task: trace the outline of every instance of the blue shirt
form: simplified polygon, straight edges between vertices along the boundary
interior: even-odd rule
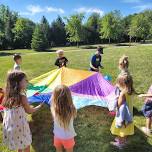
[[[92,60],[91,58],[91,63],[93,66],[93,67],[97,68],[101,67],[101,62],[102,58],[101,55],[93,55]]]

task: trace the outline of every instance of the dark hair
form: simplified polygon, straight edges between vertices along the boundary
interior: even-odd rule
[[[102,55],[103,53],[103,47],[99,46],[97,47],[97,51],[101,53]]]
[[[15,105],[21,105],[21,94],[20,94],[22,90],[21,89],[23,88],[20,88],[20,83],[26,76],[26,74],[21,71],[10,71],[12,72],[8,72],[6,86],[4,92],[5,92],[4,95],[3,106],[7,108],[11,108]]]
[[[19,54],[14,54],[13,58],[15,62],[16,61],[19,59],[21,59],[21,55]]]

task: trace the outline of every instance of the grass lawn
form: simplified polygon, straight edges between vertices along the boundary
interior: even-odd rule
[[[75,126],[77,134],[78,134],[76,138],[77,143],[75,148],[75,152],[115,152],[119,151],[119,150],[109,144],[114,138],[110,132],[110,128],[113,118],[108,115],[108,110],[100,107],[90,106],[79,110],[78,112],[78,116],[75,122]],[[104,74],[110,74],[114,82],[119,72],[117,66],[119,58],[124,54],[129,55],[130,65],[130,72],[132,73],[134,80],[134,84],[136,91],[142,93],[147,91],[149,87],[152,83],[152,46],[148,45],[139,45],[135,46],[129,47],[124,47],[108,46],[104,49],[103,62],[104,68],[101,72]],[[23,62],[22,69],[27,73],[29,80],[33,78],[49,71],[55,68],[54,63],[56,54],[51,52],[40,53],[30,50],[17,50],[13,51],[0,51],[0,86],[4,86],[4,82],[6,77],[6,72],[13,67],[12,54],[15,53],[19,53],[23,54]],[[55,150],[52,143],[53,136],[52,131],[52,120],[49,109],[46,105],[39,111],[29,117],[31,130],[33,135],[32,152],[54,152]],[[145,124],[145,120],[140,111],[143,104],[143,101],[135,97],[134,104],[134,121],[136,126],[135,129],[135,135],[128,138],[129,144],[125,149],[120,151],[126,152],[152,152],[152,138],[147,137],[138,129]],[[93,49],[85,49],[73,47],[67,47],[63,49],[67,52],[65,54],[70,61],[68,67],[77,69],[81,69],[88,70],[89,66],[89,61],[91,57],[95,50]],[[10,152],[7,148],[2,145],[2,127],[0,124],[0,152]],[[54,48],[51,50],[55,50],[59,48]]]

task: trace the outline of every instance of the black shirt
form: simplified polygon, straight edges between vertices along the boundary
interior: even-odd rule
[[[57,66],[60,68],[64,66],[66,67],[66,65],[68,61],[66,57],[60,57],[62,58],[57,58],[55,64]]]

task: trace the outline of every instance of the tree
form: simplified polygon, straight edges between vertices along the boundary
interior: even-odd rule
[[[37,51],[44,50],[46,50],[48,47],[48,42],[45,35],[44,35],[43,31],[41,27],[41,25],[37,25],[34,31],[32,38],[31,48]]]
[[[152,12],[146,11],[144,12],[143,12],[139,14],[138,14],[132,18],[131,22],[130,29],[129,33],[130,37],[135,37],[143,39],[145,41],[150,35],[150,29],[152,25],[152,16],[151,18]]]
[[[49,45],[50,33],[50,28],[49,23],[45,17],[44,15],[41,20],[41,21],[40,25],[43,33],[46,40],[46,44],[48,48]]]
[[[53,41],[55,45],[65,45],[66,41],[66,34],[65,25],[61,17],[59,15],[58,18],[54,21],[52,22],[51,27],[51,41]]]
[[[136,14],[132,14],[134,15],[129,15],[123,18],[122,21],[122,33],[121,38],[120,38],[122,42],[129,42],[130,38],[129,34],[131,21],[132,19]]]
[[[86,32],[86,36],[85,40],[89,42],[87,43],[96,43],[100,42],[99,26],[100,20],[100,14],[96,13],[92,13],[89,17],[85,25]]]
[[[13,48],[13,40],[14,36],[12,30],[13,29],[18,16],[19,15],[15,12],[10,10],[7,6],[1,5],[0,6],[0,20],[1,24],[0,22],[1,29],[0,30],[2,42],[1,40],[1,47],[4,48]]]
[[[32,36],[35,25],[31,20],[23,18],[18,18],[16,22],[15,26],[13,30],[14,36],[14,44],[15,48],[30,48],[31,46],[31,44]]]
[[[83,14],[78,14],[70,16],[69,20],[68,18],[66,18],[67,20],[66,28],[66,32],[68,36],[68,40],[71,42],[76,42],[78,47],[79,47],[79,42],[82,42],[84,37],[83,36],[83,27],[82,23],[84,16]]]
[[[101,21],[101,25],[100,30],[101,38],[109,39],[109,44],[111,41],[111,39],[118,40],[122,31],[122,26],[121,22],[122,18],[120,12],[121,11],[114,11],[112,12],[111,12],[107,14],[103,17]]]

